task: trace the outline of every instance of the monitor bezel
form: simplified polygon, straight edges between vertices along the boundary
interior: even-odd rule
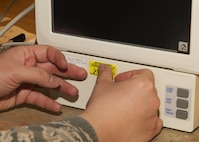
[[[165,68],[182,72],[190,73],[195,74],[199,74],[199,36],[199,20],[199,1],[195,0],[192,0],[192,10],[191,21],[190,44],[190,54],[185,54],[161,50],[144,48],[138,45],[129,45],[116,43],[100,40],[86,38],[82,37],[63,34],[56,33],[52,32],[52,9],[51,0],[35,0],[36,22],[36,28],[37,42],[40,44],[48,44],[56,47],[60,50],[65,51],[69,51],[78,53],[91,55],[100,57],[107,58],[129,62]]]

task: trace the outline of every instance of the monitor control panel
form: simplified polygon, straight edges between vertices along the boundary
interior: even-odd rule
[[[186,88],[182,88],[174,86],[171,86],[167,85],[165,91],[166,95],[165,96],[165,115],[171,117],[180,119],[184,120],[188,120],[190,119],[190,115],[191,111],[190,112],[191,105],[190,107],[191,101],[191,90]]]

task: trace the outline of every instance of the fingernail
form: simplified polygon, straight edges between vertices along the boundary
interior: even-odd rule
[[[101,64],[98,69],[98,71],[99,73],[103,71],[105,69],[106,65],[105,64]]]
[[[83,80],[87,78],[87,71],[84,69],[80,69],[79,74],[79,78],[80,76],[81,80]]]

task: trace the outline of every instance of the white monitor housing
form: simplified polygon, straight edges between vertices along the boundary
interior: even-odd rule
[[[77,34],[68,32],[68,33],[61,30],[59,32],[59,22],[56,23],[56,15],[60,14],[60,13],[55,14],[56,10],[55,9],[58,4],[53,0],[35,0],[36,6],[36,24],[37,40],[39,44],[48,44],[54,46],[60,50],[65,54],[68,61],[85,68],[89,73],[89,77],[83,82],[76,82],[70,81],[73,83],[79,88],[80,93],[78,99],[74,101],[70,101],[70,98],[63,98],[61,94],[58,101],[65,105],[81,108],[85,108],[87,102],[90,96],[96,77],[94,71],[100,63],[106,63],[111,65],[115,69],[114,73],[118,73],[134,69],[149,68],[154,72],[156,79],[156,85],[161,102],[160,111],[160,116],[164,122],[163,126],[185,131],[193,131],[199,124],[199,101],[197,85],[198,85],[199,63],[199,0],[179,0],[180,3],[176,9],[188,1],[189,6],[187,8],[188,13],[186,21],[188,26],[187,31],[187,40],[179,40],[176,44],[176,49],[164,49],[160,47],[154,47],[150,45],[139,44],[133,43],[126,43],[123,41],[114,41],[114,39],[110,39],[95,37],[89,37],[89,35],[81,35],[82,31]],[[145,15],[140,11],[135,14],[141,14],[133,17],[128,16],[126,21],[126,19],[122,19],[121,23],[125,23],[130,19],[137,17],[144,17]],[[66,19],[73,14],[73,12],[61,13],[61,18]],[[104,9],[112,10],[113,6],[121,4],[115,4],[113,0]],[[167,19],[167,25],[174,26],[173,29],[180,27],[181,25],[177,23],[179,25],[174,25]],[[78,1],[74,7],[83,7],[82,2]],[[145,32],[141,31],[140,36],[141,37],[147,34],[147,29]],[[150,2],[147,1],[143,2],[143,7],[150,4]],[[121,18],[120,11],[119,11],[116,16],[119,20]],[[153,42],[158,42],[159,37],[155,36]],[[158,0],[155,7],[162,6]],[[65,1],[65,3],[71,4],[75,4],[75,2],[69,2]],[[70,19],[85,18],[80,16],[81,17],[74,17]],[[65,8],[63,3],[59,10]],[[154,18],[147,18],[148,22]],[[144,24],[144,26],[147,26],[146,20]],[[116,27],[122,29],[124,26]],[[113,20],[108,20],[109,24]],[[140,0],[139,6],[142,7]],[[172,6],[172,0],[169,1]],[[71,9],[77,12],[77,9]],[[95,0],[94,3],[99,4]],[[170,9],[169,3],[166,3],[169,7]],[[175,13],[167,17],[174,15],[175,17]],[[113,27],[115,23],[111,23]],[[65,23],[62,23],[62,28]],[[94,26],[93,29],[98,28]],[[73,31],[78,30],[74,28]],[[49,94],[52,95],[54,91]],[[100,5],[103,6],[104,2]],[[137,18],[134,22],[138,21]],[[106,20],[102,18],[101,20]],[[67,23],[68,21],[63,21]],[[150,27],[147,28],[151,30]],[[102,27],[102,32],[104,32]]]

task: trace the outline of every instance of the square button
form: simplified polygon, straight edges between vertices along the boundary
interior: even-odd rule
[[[178,99],[177,102],[177,107],[180,108],[187,109],[188,107],[188,101],[186,100]]]
[[[176,118],[182,119],[185,120],[188,118],[188,112],[186,111],[181,110],[177,110],[176,113]]]
[[[177,91],[177,95],[178,97],[187,98],[189,97],[189,90],[187,89],[182,88],[178,88]]]

